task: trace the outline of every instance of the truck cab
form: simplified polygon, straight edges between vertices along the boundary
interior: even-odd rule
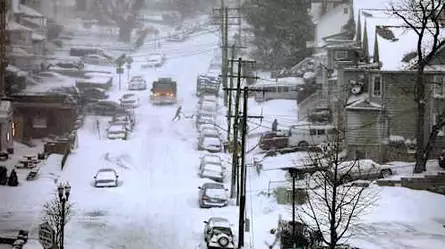
[[[158,80],[154,81],[151,90],[152,94],[150,97],[152,103],[155,104],[175,104],[177,101],[177,83],[170,78],[159,78]]]

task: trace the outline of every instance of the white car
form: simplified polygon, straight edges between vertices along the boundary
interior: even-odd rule
[[[220,138],[210,137],[204,136],[200,136],[198,143],[198,150],[205,150],[209,152],[214,153],[221,152],[223,148],[222,142]]]
[[[341,182],[346,183],[356,180],[371,180],[381,178],[385,178],[391,176],[394,172],[390,167],[386,165],[382,165],[378,164],[372,160],[368,159],[352,161],[347,161],[340,163],[337,167],[337,172],[338,178]],[[335,173],[333,168],[331,168],[332,174]]]
[[[126,124],[126,123],[117,122],[115,123],[110,123],[109,127],[107,129],[107,138],[110,139],[119,139],[126,140],[128,136],[128,128]]]
[[[216,164],[212,163],[204,163],[206,164],[200,165],[199,171],[199,175],[201,178],[205,178],[213,180],[217,182],[223,182],[225,177],[225,168],[221,165]]]
[[[147,82],[142,78],[137,77],[133,77],[128,83],[128,90],[132,90],[130,91],[137,90],[146,90],[147,88]]]
[[[202,111],[211,113],[215,113],[216,112],[218,107],[217,102],[207,101],[202,101],[199,106],[199,110]]]
[[[108,58],[100,55],[94,54],[90,54],[85,56],[81,58],[85,64],[98,65],[108,66],[109,65],[114,65],[114,62],[112,61]]]
[[[203,123],[199,124],[197,128],[198,128],[198,131],[200,134],[202,130],[207,129],[211,129],[217,127],[213,124],[215,123]]]
[[[127,109],[128,108],[136,108],[138,107],[140,103],[139,102],[139,98],[135,95],[137,94],[129,93],[128,94],[124,94],[120,99],[120,102],[121,106]]]
[[[166,57],[162,54],[158,53],[154,53],[147,56],[146,61],[142,66],[142,67],[147,68],[160,67],[163,65],[165,58]]]
[[[205,127],[207,128],[202,128],[200,131],[200,136],[212,137],[219,138],[220,138],[220,134],[221,135],[219,131],[216,127],[211,127],[213,128]]]
[[[118,178],[119,180],[119,176],[115,170],[110,168],[102,168],[104,169],[99,169],[94,177],[94,186],[97,187],[117,187],[119,183]]]
[[[200,159],[200,168],[201,168],[206,164],[215,164],[221,166],[225,171],[226,167],[224,166],[223,165],[223,161],[221,157],[217,155],[211,154],[204,154]]]

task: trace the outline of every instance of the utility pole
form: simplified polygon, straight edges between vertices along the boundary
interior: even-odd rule
[[[220,25],[221,33],[221,43],[222,53],[221,60],[222,58],[221,65],[221,73],[223,76],[222,83],[224,88],[228,87],[227,77],[228,69],[227,71],[228,63],[228,48],[229,50],[228,41],[228,27],[231,25],[239,25],[240,21],[240,14],[239,8],[231,8],[225,7],[224,0],[221,0],[221,8],[213,8],[213,14],[214,24]],[[226,90],[224,93],[224,104],[227,108],[228,104],[228,93]],[[235,19],[235,21],[231,20]]]
[[[0,0],[0,97],[5,97],[6,93],[5,75],[8,64],[6,57],[6,48],[8,42],[9,44],[9,37],[6,31],[7,12],[9,7],[8,5],[7,7],[7,0]]]
[[[238,27],[238,46],[242,46],[242,37],[241,39],[242,31],[242,19],[241,15],[240,15]],[[237,4],[239,9],[240,11],[242,6],[241,0],[236,0],[239,2]]]
[[[228,126],[227,129],[227,141],[230,142],[231,130],[232,121],[231,123],[232,118],[232,101],[233,95],[230,91],[228,95],[229,102],[228,106],[227,121]],[[233,71],[235,52],[235,45],[232,45],[231,56],[230,65],[229,70],[230,68],[230,75],[233,75]],[[233,88],[233,77],[230,77],[229,82],[229,88]]]

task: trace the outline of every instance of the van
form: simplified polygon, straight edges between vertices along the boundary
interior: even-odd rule
[[[330,125],[295,125],[290,128],[289,146],[298,146],[300,147],[315,146],[332,141],[338,133],[337,129]]]

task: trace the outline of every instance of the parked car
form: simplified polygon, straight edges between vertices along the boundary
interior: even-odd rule
[[[200,131],[200,126],[204,124],[212,124],[215,128],[215,118],[213,116],[201,115],[198,114],[197,118],[196,116],[196,120],[195,122],[196,126]]]
[[[144,68],[151,68],[160,67],[164,64],[165,58],[166,57],[162,54],[158,53],[152,53],[154,54],[149,54],[146,59],[146,62],[141,66]]]
[[[140,103],[139,99],[136,94],[130,93],[129,93],[122,95],[123,96],[119,99],[122,107],[128,109],[133,109],[138,107]]]
[[[220,138],[211,137],[205,136],[200,136],[198,143],[198,150],[205,150],[212,153],[221,152],[222,150],[222,142]]]
[[[133,113],[131,112],[127,112],[129,113],[119,113],[115,114],[112,118],[112,122],[122,122],[131,130],[134,128],[135,124],[135,118]]]
[[[85,108],[85,112],[88,114],[103,116],[113,116],[118,113],[126,113],[128,112],[117,103],[113,101],[103,100],[99,100],[99,101],[87,104]]]
[[[279,149],[287,148],[289,145],[289,132],[287,131],[278,131],[274,132],[266,132],[262,134],[259,140],[259,145],[260,149],[265,150],[271,150],[273,151]]]
[[[223,164],[223,162],[220,156],[211,154],[204,154],[200,159],[200,163],[199,167],[200,171],[205,165],[216,165],[222,168],[222,169],[225,173],[226,168]]]
[[[212,163],[206,163],[202,165],[200,165],[200,166],[198,175],[202,178],[207,178],[213,180],[217,182],[223,182],[225,177],[225,168],[221,165],[216,164]]]
[[[202,130],[206,129],[209,129],[216,128],[215,124],[213,123],[203,123],[199,125],[198,128],[198,132],[199,134]]]
[[[119,182],[118,183],[119,176],[115,170],[111,168],[102,168],[104,169],[99,169],[94,177],[94,186],[97,187],[117,187]]]
[[[109,97],[109,95],[106,90],[102,89],[103,88],[92,87],[90,88],[83,88],[81,91],[83,98],[86,102],[92,102],[100,100],[108,99]]]
[[[386,165],[381,165],[369,159],[363,159],[365,160],[347,161],[343,162],[337,165],[337,175],[339,180],[343,183],[347,183],[356,180],[367,180],[390,177],[393,173],[392,169]],[[331,168],[331,172],[335,169]]]
[[[207,95],[203,95],[199,98],[198,103],[199,105],[204,102],[206,101],[207,102],[217,103],[218,101],[218,97],[214,95],[209,95],[205,94]]]
[[[200,137],[202,136],[211,137],[220,138],[220,134],[221,135],[219,131],[216,127],[211,127],[213,128],[205,127],[207,128],[203,128],[199,131],[199,135]]]
[[[199,105],[199,110],[213,113],[217,113],[216,112],[218,108],[217,102],[216,102],[205,100],[206,101],[202,101]]]
[[[445,150],[442,150],[439,156],[438,160],[439,166],[443,169],[445,169]]]
[[[208,249],[218,249],[223,248],[230,249],[235,248],[233,234],[229,220],[225,218],[216,217],[212,217],[205,221],[204,220],[205,225],[204,230],[204,240]]]
[[[219,183],[205,183],[201,186],[197,188],[201,191],[199,191],[199,204],[200,208],[222,207],[227,206],[228,202],[228,198],[227,189],[225,189],[224,185]]]
[[[131,78],[131,79],[128,83],[128,90],[132,91],[136,90],[146,90],[147,88],[147,83],[145,79],[140,76],[138,76]]]
[[[108,127],[107,128],[107,138],[112,140],[116,139],[127,140],[129,132],[129,129],[127,123],[120,121],[116,121],[118,122],[110,122]]]
[[[98,65],[106,66],[113,65],[114,65],[114,62],[108,58],[97,54],[88,54],[90,55],[83,56],[82,59],[85,64]]]

